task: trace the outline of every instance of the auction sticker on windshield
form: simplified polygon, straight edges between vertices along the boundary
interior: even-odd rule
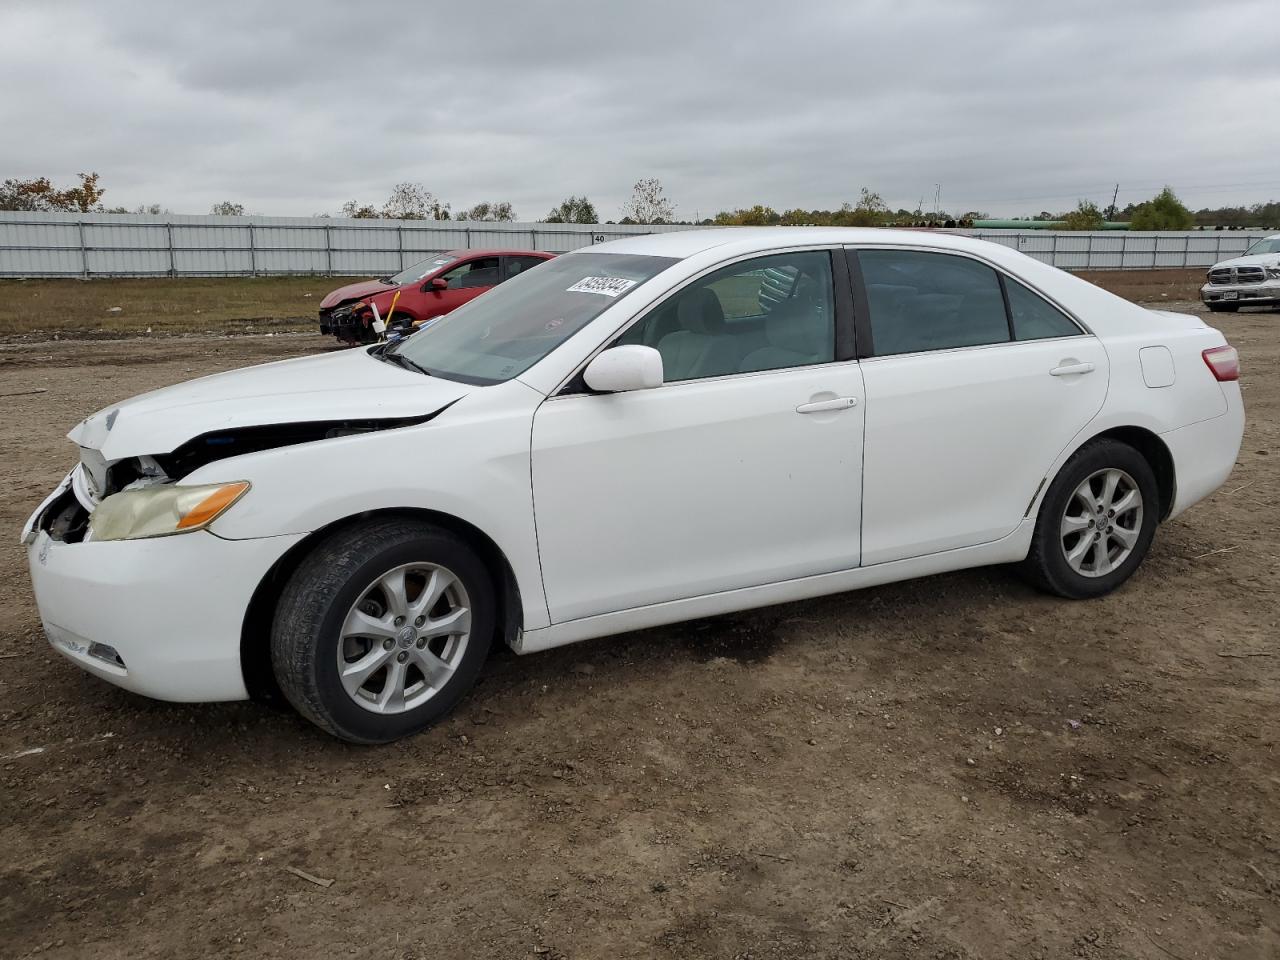
[[[599,294],[610,297],[616,297],[625,292],[636,285],[637,281],[625,278],[611,277],[586,277],[567,288],[567,292],[582,292]]]

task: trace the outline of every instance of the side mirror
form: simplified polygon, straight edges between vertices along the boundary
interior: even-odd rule
[[[443,291],[448,289],[448,282],[442,278],[437,277],[429,281],[427,285],[427,289],[434,291]]]
[[[607,349],[598,355],[589,363],[584,372],[584,381],[593,390],[604,392],[622,392],[654,388],[663,385],[663,365],[661,356],[655,348],[641,345],[625,345]]]

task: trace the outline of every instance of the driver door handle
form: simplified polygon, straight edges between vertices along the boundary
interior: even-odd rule
[[[1051,376],[1066,376],[1087,374],[1093,372],[1095,368],[1094,364],[1090,362],[1071,362],[1055,367],[1049,371]]]
[[[796,409],[797,413],[806,414],[819,412],[844,410],[855,406],[858,402],[856,397],[838,397],[833,399],[810,402],[799,405]]]

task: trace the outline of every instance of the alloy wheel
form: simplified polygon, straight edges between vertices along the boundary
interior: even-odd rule
[[[1095,472],[1079,484],[1068,499],[1060,525],[1061,548],[1070,568],[1082,576],[1096,578],[1112,573],[1126,561],[1137,545],[1142,527],[1144,506],[1141,492],[1135,480],[1126,472],[1117,468],[1107,468]]]
[[[471,602],[460,578],[445,567],[427,563],[403,564],[381,575],[363,591],[344,619],[337,655],[340,680],[345,691],[358,706],[378,714],[397,714],[412,710],[429,700],[449,681],[463,657],[471,632]]]

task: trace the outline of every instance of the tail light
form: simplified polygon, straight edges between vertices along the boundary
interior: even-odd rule
[[[1206,364],[1216,379],[1221,382],[1230,381],[1237,381],[1239,377],[1239,363],[1237,349],[1228,344],[1207,349],[1202,352],[1202,356]]]

